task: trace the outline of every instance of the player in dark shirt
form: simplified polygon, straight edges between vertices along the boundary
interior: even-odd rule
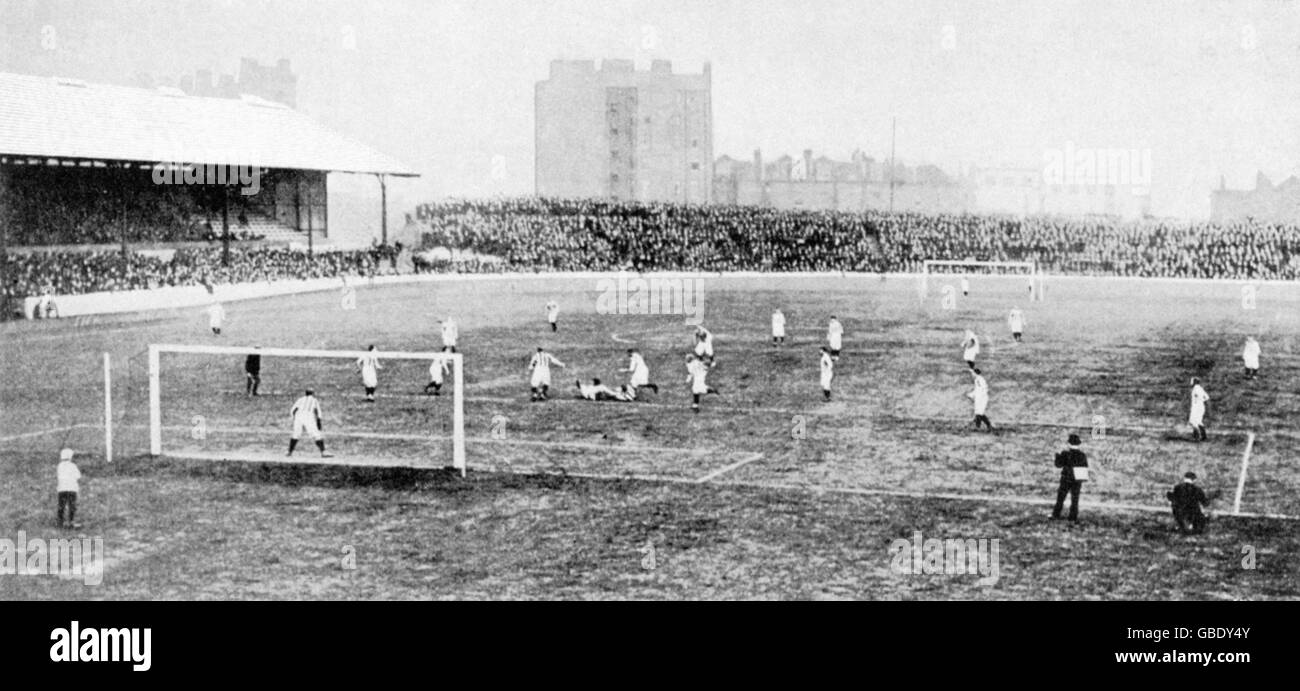
[[[1071,434],[1068,438],[1069,448],[1057,454],[1054,462],[1055,466],[1061,468],[1060,479],[1056,502],[1051,519],[1060,519],[1067,494],[1071,497],[1071,505],[1068,517],[1069,521],[1077,521],[1079,497],[1083,482],[1087,476],[1087,457],[1079,448],[1081,441],[1077,434]]]
[[[1201,508],[1206,507],[1218,492],[1208,494],[1195,484],[1197,477],[1194,472],[1186,472],[1182,482],[1174,486],[1172,490],[1166,493],[1166,497],[1171,503],[1173,515],[1180,532],[1191,534],[1200,534],[1204,532],[1208,523],[1208,517]]]
[[[246,396],[259,396],[258,389],[260,383],[260,377],[261,355],[257,353],[250,353],[247,357],[245,362],[246,382]]]

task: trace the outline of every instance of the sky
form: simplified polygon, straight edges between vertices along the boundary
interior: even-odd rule
[[[977,165],[1043,168],[1050,155],[1066,148],[1150,151],[1153,214],[1199,218],[1209,215],[1209,193],[1224,180],[1229,188],[1253,189],[1258,171],[1278,182],[1300,171],[1300,0],[1183,1],[1147,0],[798,0],[447,1],[439,0],[0,0],[0,70],[129,85],[142,73],[164,82],[201,69],[233,73],[244,55],[268,64],[287,57],[299,78],[298,107],[321,122],[402,160],[424,176],[394,191],[400,201],[533,193],[533,90],[553,59],[633,58],[642,69],[653,59],[671,60],[675,72],[698,73],[707,61],[713,69],[714,152],[747,159],[759,148],[767,159],[808,150],[845,160],[857,148],[880,160],[889,156],[891,120],[897,119],[897,157],[908,164],[932,163],[953,174]]]

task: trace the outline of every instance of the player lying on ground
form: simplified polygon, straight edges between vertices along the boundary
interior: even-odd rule
[[[578,390],[578,396],[583,399],[597,401],[614,401],[627,402],[635,400],[635,390],[627,386],[620,386],[618,390],[614,390],[602,384],[600,378],[593,378],[590,384],[585,384],[580,380],[575,380],[575,385]]]

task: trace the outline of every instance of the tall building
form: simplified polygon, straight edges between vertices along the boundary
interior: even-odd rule
[[[673,74],[670,61],[655,60],[648,71],[636,70],[632,61],[605,59],[597,69],[594,61],[552,61],[548,80],[537,82],[535,94],[535,185],[538,196],[605,198],[645,201],[704,203],[711,201],[713,174],[712,140],[711,71],[707,62],[701,74]]]

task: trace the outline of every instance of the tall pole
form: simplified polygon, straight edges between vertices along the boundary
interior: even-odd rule
[[[892,119],[891,149],[889,179],[889,212],[892,216],[894,209],[894,186],[895,164],[896,134],[896,117]]]
[[[230,256],[230,234],[228,212],[229,198],[228,187],[224,184],[220,185],[221,194],[222,228],[222,266],[229,266]]]
[[[387,245],[387,214],[386,191],[386,180],[384,174],[376,174],[381,187],[381,243]]]
[[[307,222],[308,244],[308,253],[309,257],[313,256],[314,252],[312,194],[312,188],[311,181],[308,179],[307,190]]]

